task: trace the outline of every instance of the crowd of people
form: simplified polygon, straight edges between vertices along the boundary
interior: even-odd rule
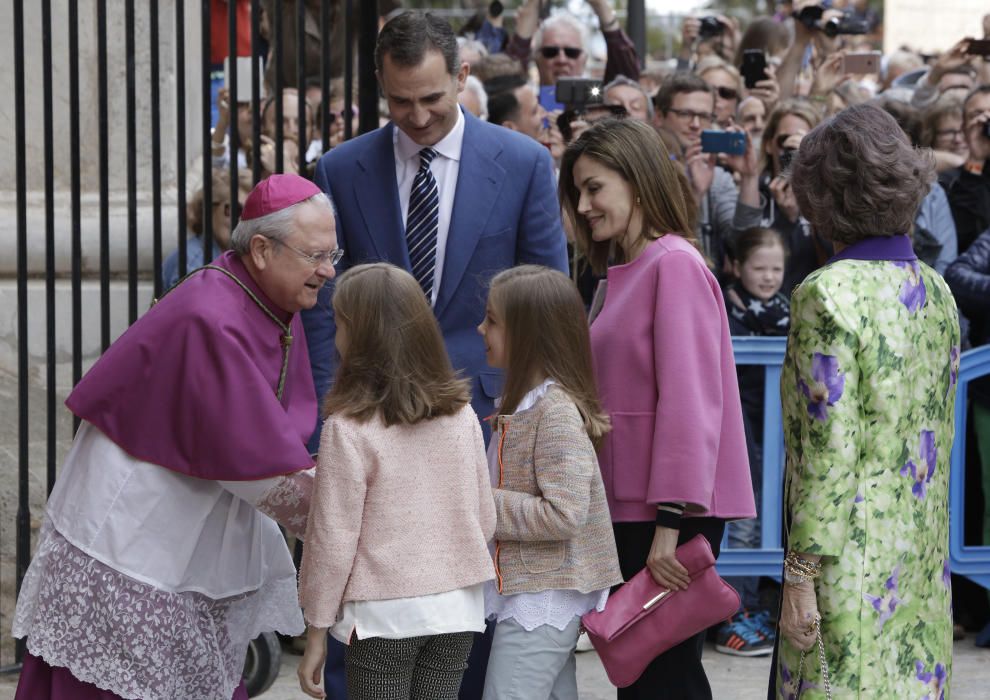
[[[211,220],[213,250],[190,238],[182,280],[174,254],[164,265],[167,293],[104,354],[67,400],[82,425],[51,497],[35,557],[20,593],[14,629],[29,649],[16,698],[245,698],[240,672],[246,644],[263,629],[307,637],[298,682],[312,698],[578,698],[575,661],[585,613],[607,611],[610,592],[644,568],[668,592],[691,585],[676,548],[701,535],[717,558],[726,532],[729,547],[759,547],[765,389],[761,367],[735,367],[731,336],[788,336],[781,388],[786,453],[782,584],[736,577],[741,607],[729,621],[664,650],[618,698],[710,698],[701,652],[709,635],[722,654],[774,655],[768,697],[944,697],[950,680],[953,638],[969,630],[990,647],[987,594],[951,577],[948,549],[948,483],[960,355],[990,341],[990,57],[969,37],[935,58],[912,52],[874,53],[880,18],[862,3],[786,3],[743,28],[728,15],[686,18],[678,57],[644,69],[609,0],[589,0],[607,55],[595,66],[586,24],[564,11],[540,17],[541,2],[524,0],[509,34],[496,3],[457,34],[432,13],[395,11],[380,28],[374,60],[383,103],[381,128],[353,139],[318,139],[320,92],[285,88],[281,129],[270,97],[262,107],[262,182],[238,184],[244,208],[234,227],[228,164],[249,165],[250,109],[226,91],[219,92],[211,202],[190,199],[190,229]],[[990,392],[985,378],[969,384],[968,539],[990,545]],[[276,522],[305,540],[296,586],[295,567]],[[232,118],[243,135],[234,154],[223,136]],[[341,83],[333,87],[334,124],[344,116]],[[274,148],[283,146],[286,174],[276,173]],[[313,118],[297,122],[300,98]]]

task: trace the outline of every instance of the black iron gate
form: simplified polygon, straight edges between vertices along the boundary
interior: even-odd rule
[[[378,127],[378,102],[373,65],[373,51],[378,19],[374,3],[356,3],[352,0],[125,0],[108,4],[106,0],[68,0],[57,5],[59,16],[53,17],[52,0],[40,0],[40,36],[34,36],[25,23],[25,0],[12,0],[14,51],[17,337],[17,438],[16,591],[1,591],[0,596],[17,594],[31,558],[30,457],[31,417],[29,399],[32,392],[29,344],[30,284],[44,283],[44,389],[46,496],[56,479],[58,418],[66,419],[59,404],[56,373],[56,287],[68,283],[71,312],[71,384],[75,386],[84,372],[82,287],[84,283],[82,145],[81,122],[80,10],[93,26],[96,49],[96,142],[98,181],[92,193],[98,201],[98,260],[93,281],[99,285],[99,347],[104,351],[111,343],[111,281],[126,282],[127,323],[133,323],[140,314],[138,285],[152,283],[154,297],[162,293],[163,236],[175,237],[179,276],[186,274],[187,240],[187,167],[201,154],[203,202],[213,204],[212,114],[215,67],[211,62],[219,7],[225,6],[228,53],[235,55],[249,33],[251,144],[240,144],[237,118],[230,118],[228,136],[231,228],[238,219],[239,149],[245,146],[252,184],[262,179],[262,111],[266,106],[274,109],[274,173],[285,170],[282,95],[288,81],[298,90],[299,172],[306,171],[308,109],[303,89],[318,78],[319,95],[316,115],[321,153],[330,146],[330,83],[335,71],[342,79],[343,116],[358,106],[360,132]],[[41,88],[43,155],[35,164],[43,169],[44,265],[29,266],[29,208],[36,199],[28,190],[29,161],[26,153],[28,122],[26,99],[36,97],[35,88]],[[115,274],[111,266],[111,143],[122,119],[126,159],[126,269]],[[55,122],[64,123],[68,131],[68,210],[57,237],[56,199],[67,192],[56,192]],[[123,14],[124,84],[112,79],[108,48],[110,19],[119,20]],[[174,168],[175,231],[163,231],[163,166]],[[142,193],[138,174],[138,119],[150,121],[140,126],[149,134],[150,186]],[[151,269],[140,269],[138,252],[149,231],[139,228],[139,198],[150,202]],[[197,66],[202,76],[198,86],[202,108],[197,116],[187,115],[187,70]],[[67,72],[68,114],[54,112],[53,90],[55,70]],[[41,42],[40,82],[28,83],[25,46]],[[306,59],[313,23],[318,26],[319,75],[306,74]],[[163,154],[163,115],[174,109],[174,152]],[[143,39],[148,52],[148,83],[139,85],[135,59]],[[20,639],[12,656],[0,654],[0,668],[15,671],[26,649]],[[212,216],[202,216],[202,250],[213,251]],[[163,102],[161,86],[165,71],[175,78],[171,104]],[[331,60],[331,34],[344,43],[339,66]],[[64,68],[53,60],[53,39],[66,47]],[[125,113],[111,113],[111,98],[124,90]],[[238,61],[230,59],[226,83],[237,89]],[[59,243],[68,246],[68,265],[56,265]],[[352,137],[352,120],[342,117],[344,139]],[[174,35],[163,37],[159,28],[170,19]],[[136,105],[141,90],[148,109],[140,116]],[[199,32],[187,32],[187,24],[199,14]],[[354,73],[359,73],[358,105],[354,105]],[[295,62],[295,75],[286,80],[286,65]],[[294,38],[293,56],[284,37],[289,31]],[[5,619],[1,636],[8,637],[11,623]],[[262,27],[262,14],[268,17],[266,37]],[[194,154],[186,147],[199,138]],[[263,84],[271,97],[262,98]],[[28,12],[39,11],[28,2]]]

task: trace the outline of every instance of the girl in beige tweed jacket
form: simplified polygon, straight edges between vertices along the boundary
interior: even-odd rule
[[[608,429],[608,420],[600,409],[593,376],[585,310],[577,290],[564,274],[539,266],[519,266],[497,275],[492,282],[485,319],[478,329],[485,339],[488,364],[506,370],[506,383],[495,419],[489,453],[497,517],[494,555],[497,579],[486,590],[486,616],[497,621],[485,684],[484,699],[524,698],[577,698],[574,652],[580,629],[580,616],[592,609],[603,609],[610,586],[622,582],[605,493],[594,447]]]

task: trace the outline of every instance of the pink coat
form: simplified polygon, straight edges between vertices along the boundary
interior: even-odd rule
[[[682,237],[670,234],[652,242],[634,262],[609,268],[606,303],[590,329],[596,375],[605,411],[611,416],[612,428],[600,451],[599,459],[613,522],[654,521],[656,502],[686,502],[690,514],[732,519],[756,516],[734,359],[724,302],[719,285],[696,249]]]

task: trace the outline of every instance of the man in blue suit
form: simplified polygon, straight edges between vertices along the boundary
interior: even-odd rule
[[[468,64],[459,62],[455,34],[445,21],[428,13],[406,12],[389,21],[379,34],[375,57],[378,82],[388,103],[392,121],[384,127],[336,147],[318,161],[315,181],[333,200],[337,213],[338,246],[346,251],[337,272],[355,264],[385,260],[413,272],[432,304],[454,366],[473,380],[472,405],[480,420],[492,414],[502,385],[500,372],[486,366],[484,344],[476,329],[484,317],[488,283],[497,272],[521,263],[541,264],[567,272],[567,257],[551,157],[545,148],[527,136],[479,120],[459,108],[457,99],[469,72]],[[337,359],[334,348],[335,326],[328,284],[315,307],[303,316],[318,397],[330,387]],[[461,698],[481,698],[490,639],[476,639],[461,692]],[[341,648],[331,638],[326,672],[326,691],[331,700],[343,697],[340,687]],[[314,452],[319,443],[319,429],[309,443]]]
[[[379,83],[389,106],[392,121],[384,127],[340,145],[322,157],[317,166],[315,181],[332,199],[337,209],[339,244],[346,252],[338,270],[365,262],[386,260],[413,272],[433,304],[453,365],[473,379],[473,407],[481,419],[490,415],[501,387],[501,375],[486,366],[483,342],[475,329],[483,318],[488,282],[495,273],[521,263],[538,263],[567,272],[566,246],[560,218],[551,159],[546,149],[528,137],[478,120],[458,107],[457,95],[463,88],[470,67],[458,61],[455,35],[446,21],[429,14],[408,11],[387,23],[379,35],[375,58]],[[319,396],[326,392],[332,379],[334,323],[327,288],[319,305],[304,318]],[[431,149],[428,166],[424,166],[423,149]],[[420,207],[436,213],[421,220]]]

